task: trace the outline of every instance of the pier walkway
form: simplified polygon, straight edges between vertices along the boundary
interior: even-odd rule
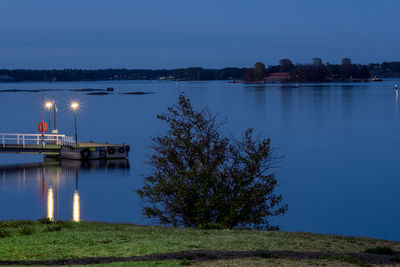
[[[0,153],[34,154],[42,154],[46,156],[78,160],[105,159],[116,159],[127,158],[129,153],[130,147],[124,144],[120,145],[116,144],[100,143],[95,143],[91,142],[85,143],[78,143],[71,137],[60,134],[33,134],[11,133],[0,133]]]
[[[33,134],[11,133],[0,133],[0,153],[29,153],[49,155],[59,155],[61,150],[62,146],[67,146],[71,147],[75,145],[73,138],[65,135],[53,134]]]

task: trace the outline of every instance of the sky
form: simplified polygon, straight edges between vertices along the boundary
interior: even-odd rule
[[[186,0],[76,0],[63,1],[51,0],[0,0],[0,68],[38,68],[42,69],[85,68],[89,69],[104,68],[178,68],[197,66],[208,68],[239,67],[248,67],[259,61],[269,65],[277,64],[280,58],[289,58],[295,63],[308,63],[315,57],[320,57],[325,62],[340,63],[342,58],[349,57],[356,63],[364,63],[390,61],[400,61],[400,0],[394,0],[274,0],[204,0],[200,1]]]

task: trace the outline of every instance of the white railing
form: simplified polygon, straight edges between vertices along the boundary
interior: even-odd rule
[[[75,142],[73,138],[65,135],[51,134],[30,134],[10,133],[0,133],[0,141],[3,147],[7,144],[13,144],[22,145],[23,148],[27,144],[38,144],[36,145],[45,144],[43,145],[50,144],[57,145],[74,146]]]

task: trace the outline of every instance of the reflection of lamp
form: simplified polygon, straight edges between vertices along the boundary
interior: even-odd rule
[[[75,222],[79,222],[80,220],[80,199],[78,191],[79,190],[75,190],[73,198],[73,221]]]
[[[79,222],[80,220],[80,199],[78,189],[78,170],[76,170],[75,173],[75,190],[73,198],[73,221],[75,222]]]
[[[48,189],[47,210],[47,218],[48,218],[53,221],[54,219],[54,197],[53,190],[51,187]]]

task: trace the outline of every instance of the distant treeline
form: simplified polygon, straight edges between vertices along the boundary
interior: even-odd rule
[[[272,81],[277,80],[293,82],[319,82],[326,81],[349,80],[358,80],[369,79],[371,76],[371,66],[369,65],[353,64],[350,58],[344,58],[341,64],[337,64],[323,63],[322,59],[318,58],[313,58],[312,63],[308,64],[293,64],[291,60],[287,59],[281,59],[279,65],[266,67],[263,63],[259,62],[255,63],[253,68],[245,70],[243,78],[246,82],[261,81]]]
[[[293,64],[291,60],[287,59],[280,60],[279,65],[271,65],[267,67],[262,63],[258,62],[253,68],[238,68],[232,67],[220,69],[207,69],[199,67],[194,67],[178,69],[161,69],[157,70],[145,69],[101,69],[93,70],[71,69],[56,70],[8,69],[0,69],[0,81],[4,82],[21,81],[88,81],[111,80],[233,80],[260,81],[277,73],[284,73],[287,80],[299,82],[322,81],[349,79],[366,79],[372,76],[383,77],[400,77],[400,62],[394,62],[372,63],[367,65],[357,64],[353,64],[349,58],[343,59],[341,64],[337,64],[323,63],[320,58],[314,58],[311,64]]]

